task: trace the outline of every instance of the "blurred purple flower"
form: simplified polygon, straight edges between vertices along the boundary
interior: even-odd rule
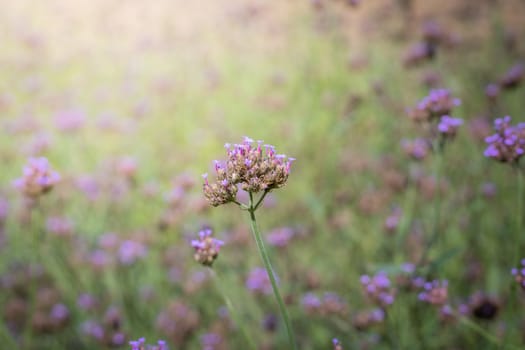
[[[45,157],[41,157],[37,158],[29,158],[27,164],[23,170],[23,176],[20,178],[15,180],[13,184],[18,189],[25,195],[32,198],[37,197],[51,190],[61,179],[60,175],[50,167],[49,162]]]
[[[250,272],[245,284],[248,289],[256,293],[264,294],[268,295],[272,293],[272,288],[270,280],[268,274],[264,268],[256,267]],[[275,275],[276,281],[278,276]]]

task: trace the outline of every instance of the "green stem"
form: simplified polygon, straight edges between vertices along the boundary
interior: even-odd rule
[[[223,298],[226,305],[228,309],[229,313],[237,327],[241,330],[241,332],[245,338],[246,342],[249,344],[249,348],[256,349],[256,346],[254,342],[252,337],[249,336],[245,329],[244,324],[237,313],[230,299],[225,292],[220,282],[220,279],[214,270],[209,266],[208,270],[219,292]]]
[[[269,192],[269,190],[265,190],[264,192],[259,199],[253,208],[253,211],[256,211],[263,201],[265,197]]]
[[[432,247],[435,244],[439,237],[440,231],[441,202],[441,174],[442,152],[442,148],[439,140],[435,146],[437,151],[434,157],[434,172],[436,180],[436,188],[434,204],[434,222],[432,235],[429,240],[421,257],[417,265],[418,267],[425,263]]]
[[[498,346],[499,347],[502,345],[500,339],[499,339],[495,336],[491,334],[477,324],[466,317],[462,316],[458,314],[455,314],[463,324],[467,326],[469,328],[477,333],[488,341]],[[519,347],[513,345],[507,344],[506,344],[504,348],[507,349],[519,349]]]
[[[257,205],[254,205],[253,200],[253,195],[250,191],[250,207],[249,211],[250,215],[252,232],[256,242],[256,244],[262,259],[269,278],[271,283],[273,292],[278,304],[281,315],[284,321],[291,349],[296,350],[298,349],[289,318],[284,302],[280,294],[268,254],[265,248],[263,240],[257,226],[255,215],[255,210]],[[259,200],[258,204],[260,204],[262,200]],[[263,196],[267,193],[266,191]]]
[[[517,173],[517,204],[516,223],[517,235],[521,238],[523,227],[523,221],[522,217],[523,213],[523,175],[521,169],[516,165],[515,170]],[[520,258],[519,253],[524,250],[522,248],[524,244],[517,244],[517,249],[516,253],[517,255],[514,261],[516,261],[519,267]],[[524,241],[520,238],[519,238],[518,241]]]

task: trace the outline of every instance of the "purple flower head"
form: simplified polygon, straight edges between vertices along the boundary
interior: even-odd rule
[[[7,200],[1,197],[0,198],[0,225],[4,223],[8,215],[9,209],[9,204]]]
[[[119,248],[118,255],[119,260],[121,264],[126,265],[130,265],[139,259],[144,258],[147,254],[147,249],[145,245],[139,242],[131,240],[126,240],[121,243]]]
[[[438,125],[438,132],[445,137],[454,137],[456,134],[458,128],[463,124],[463,120],[459,118],[454,118],[447,115],[443,115],[445,116],[442,116]]]
[[[224,242],[220,240],[213,237],[211,229],[203,229],[198,233],[199,237],[198,239],[191,240],[191,245],[195,250],[194,259],[198,262],[206,266],[212,266],[214,261],[217,259],[220,249],[224,244]]]
[[[268,233],[266,237],[269,244],[278,247],[286,247],[295,235],[295,230],[289,227],[281,227],[274,230]]]
[[[60,303],[58,303],[53,306],[50,312],[50,317],[54,320],[58,322],[62,322],[68,319],[70,314],[68,309],[64,304]]]
[[[58,112],[55,118],[56,127],[60,130],[65,132],[69,132],[78,130],[78,129],[82,128],[85,122],[85,113],[79,110],[72,109],[70,110],[66,110]]]
[[[512,89],[520,85],[525,76],[525,65],[522,63],[518,63],[510,68],[499,80],[500,86],[504,89]]]
[[[202,349],[205,350],[212,350],[214,349],[222,343],[222,338],[219,334],[215,333],[206,333],[200,337],[200,340],[202,345]]]
[[[511,117],[507,116],[503,118],[499,118],[494,121],[494,128],[496,133],[485,138],[485,142],[487,143],[487,147],[484,152],[485,157],[506,163],[515,164],[525,152],[525,129],[523,123],[519,123],[516,125],[511,125]]]
[[[332,341],[333,349],[336,350],[343,350],[342,344],[341,343],[337,338],[333,338]]]
[[[375,275],[371,277],[367,275],[361,276],[360,281],[366,296],[371,300],[376,303],[384,307],[390,305],[394,302],[395,296],[395,291],[392,287],[391,282],[388,276],[385,272],[380,271]]]
[[[496,100],[500,93],[500,89],[499,85],[491,83],[492,84],[488,84],[485,89],[485,94],[489,100]]]
[[[302,297],[301,302],[301,304],[307,313],[314,313],[321,308],[322,304],[322,303],[319,297],[313,293],[307,293]]]
[[[272,293],[272,288],[270,280],[268,274],[264,268],[257,267],[250,272],[245,284],[248,289],[256,293],[261,294],[267,294],[267,295]],[[277,276],[275,276],[275,277],[277,281]]]
[[[104,329],[100,324],[93,321],[87,321],[82,324],[81,325],[81,331],[86,335],[96,339],[97,340],[101,340],[103,339],[105,334]]]
[[[129,345],[131,346],[131,350],[168,350],[168,348],[166,342],[162,340],[158,340],[157,345],[146,345],[146,341],[144,337],[142,337],[135,341],[129,341]]]
[[[431,146],[428,140],[421,138],[417,138],[413,140],[402,139],[401,146],[406,154],[415,160],[422,160],[427,156],[430,151]]]
[[[425,97],[417,103],[416,107],[409,110],[409,117],[416,122],[430,122],[450,113],[454,107],[460,106],[461,102],[458,98],[454,98],[449,90],[445,89],[435,89],[430,91],[428,96]]]
[[[63,237],[67,237],[72,235],[74,230],[74,225],[72,221],[66,218],[58,217],[49,217],[46,223],[46,228],[48,232],[54,235]]]
[[[83,293],[78,296],[77,300],[77,304],[79,308],[85,311],[92,310],[97,304],[96,300],[92,295],[87,293]]]
[[[216,206],[232,202],[236,202],[237,194],[240,189],[251,193],[255,193],[263,191],[267,192],[280,187],[284,186],[290,173],[291,165],[294,159],[281,154],[277,154],[273,146],[265,145],[261,147],[263,142],[258,140],[255,146],[254,141],[248,137],[244,137],[243,143],[231,145],[226,143],[227,159],[223,164],[215,161],[216,182],[211,182],[205,177],[203,187],[205,196],[212,206]]]
[[[438,281],[440,280],[435,280],[428,282],[428,281],[423,283],[423,290],[418,295],[418,299],[433,305],[443,305],[447,302],[448,298],[448,281],[444,280]]]
[[[29,197],[35,198],[49,191],[60,181],[61,177],[56,171],[52,170],[47,159],[43,156],[38,158],[29,158],[27,164],[23,170],[23,176],[20,178],[15,180],[13,184],[18,189],[25,195]]]
[[[514,277],[515,281],[525,290],[525,259],[522,259],[520,263],[521,266],[514,268],[511,269],[511,273]]]

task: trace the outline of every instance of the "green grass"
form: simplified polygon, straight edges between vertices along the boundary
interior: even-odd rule
[[[503,73],[514,61],[500,52],[496,36],[477,43],[476,50],[465,48],[440,52],[436,61],[423,65],[441,73],[444,85],[464,102],[453,115],[466,120],[456,139],[446,146],[441,176],[447,185],[442,197],[438,239],[428,254],[434,266],[431,278],[449,280],[449,302],[454,308],[478,290],[498,297],[502,307],[495,321],[466,320],[448,324],[440,322],[436,308],[416,300],[418,291],[399,289],[385,322],[360,332],[351,323],[357,312],[374,308],[362,291],[360,275],[388,271],[393,282],[402,262],[416,263],[433,230],[434,198],[428,198],[412,179],[403,190],[389,190],[382,177],[388,168],[408,177],[416,170],[433,176],[432,156],[418,164],[404,156],[399,140],[420,135],[403,111],[429,93],[418,81],[424,69],[404,70],[400,59],[405,44],[380,35],[356,42],[346,40],[341,27],[324,32],[314,29],[319,15],[300,5],[279,34],[263,34],[256,22],[243,29],[232,24],[232,38],[221,36],[222,31],[196,36],[194,47],[159,35],[153,48],[138,49],[134,35],[119,41],[118,33],[89,39],[90,27],[71,31],[79,40],[66,56],[73,39],[58,33],[63,23],[44,25],[50,10],[34,7],[32,26],[44,40],[44,48],[30,50],[18,35],[6,41],[5,65],[0,65],[0,96],[11,96],[13,103],[0,111],[1,134],[0,141],[0,197],[8,200],[10,209],[5,224],[7,242],[0,246],[0,275],[8,282],[14,265],[39,264],[48,272],[50,285],[70,311],[70,320],[63,330],[36,335],[25,322],[21,330],[10,331],[0,326],[0,343],[14,349],[103,349],[107,348],[81,333],[81,324],[87,320],[101,321],[108,306],[119,307],[126,341],[144,336],[150,341],[166,338],[172,349],[198,349],[201,335],[213,331],[224,337],[223,349],[241,349],[247,346],[240,330],[218,315],[225,302],[216,285],[208,278],[199,286],[192,286],[192,276],[208,271],[193,261],[190,241],[204,224],[212,227],[216,235],[227,242],[214,266],[224,292],[233,303],[243,327],[256,344],[285,348],[288,340],[281,321],[274,333],[265,331],[260,324],[267,314],[279,315],[272,296],[253,295],[243,285],[251,268],[263,265],[249,234],[249,218],[232,205],[200,210],[202,173],[213,172],[212,160],[225,158],[223,144],[240,142],[243,135],[275,145],[278,151],[297,158],[287,185],[272,194],[276,204],[257,211],[261,233],[287,225],[302,232],[286,248],[271,247],[269,251],[301,350],[330,348],[333,336],[341,340],[345,349],[357,349],[366,343],[377,341],[373,349],[499,348],[490,337],[518,346],[524,344],[519,332],[523,299],[509,272],[515,265],[516,248],[524,243],[516,223],[516,180],[512,168],[483,158],[484,145],[469,134],[468,120],[487,111],[483,87]],[[38,133],[51,135],[51,147],[43,153],[64,180],[41,199],[30,224],[22,222],[23,198],[10,184],[19,176],[29,154],[24,151]],[[96,247],[99,236],[108,232],[143,242],[149,249],[146,257],[129,266],[114,265],[96,271],[83,258]],[[157,327],[157,316],[173,302],[181,302],[199,314],[199,323],[180,345]],[[336,292],[348,306],[347,314],[307,315],[300,302],[303,294]],[[58,132],[54,124],[54,114],[71,106],[86,112],[86,127],[71,133]],[[134,183],[116,201],[110,189],[123,183],[114,165],[123,156],[133,156],[139,163]],[[516,122],[523,115],[523,86],[502,95],[497,117],[511,114]],[[2,311],[16,298],[23,298],[30,309],[35,307],[36,283],[25,280],[22,293],[7,286],[0,291]],[[163,196],[173,187],[174,178],[187,173],[195,182],[178,207],[170,209]],[[74,237],[65,240],[45,233],[45,220],[52,216],[65,216],[75,223]],[[91,203],[74,184],[77,178],[88,173],[103,185],[99,199]],[[383,231],[384,220],[395,206],[403,210],[400,228],[391,236]],[[81,311],[76,304],[77,296],[87,291],[100,301],[95,311]],[[370,214],[360,208],[361,196],[372,193],[385,196]],[[369,65],[361,70],[348,69],[348,54],[366,53]],[[25,132],[8,131],[27,114],[40,125]],[[110,113],[119,129],[112,131],[96,127],[102,113]],[[491,200],[479,194],[483,182],[493,182],[498,190]],[[350,114],[344,109],[350,95],[359,95],[363,101]],[[175,216],[174,222],[161,230],[158,224],[167,212]],[[146,183],[154,183],[159,191],[149,198],[142,189]],[[133,110],[143,102],[149,107],[142,117],[133,117]],[[375,94],[371,85],[378,82],[384,86],[384,99]],[[173,282],[168,279],[168,271],[175,268],[181,276]],[[34,78],[41,86],[33,92],[26,88]],[[20,34],[11,20],[4,29]],[[270,49],[273,35],[280,37],[276,48]],[[151,290],[152,297],[144,298],[145,288]]]

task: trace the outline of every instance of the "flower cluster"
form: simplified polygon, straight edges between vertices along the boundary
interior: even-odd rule
[[[290,227],[281,227],[275,229],[268,233],[266,237],[267,240],[270,245],[275,246],[281,248],[286,247],[296,234],[296,230]]]
[[[107,309],[102,320],[88,320],[81,324],[81,332],[86,336],[91,338],[101,345],[107,347],[120,347],[126,344],[126,335],[123,329],[123,323],[124,319],[120,309],[112,306]]]
[[[517,282],[524,291],[525,289],[525,259],[521,259],[521,266],[517,268],[512,268],[511,272]]]
[[[500,79],[499,82],[500,86],[505,89],[510,89],[515,88],[520,85],[525,76],[525,65],[522,63],[518,63],[510,68]]]
[[[158,340],[157,345],[145,345],[145,338],[139,338],[138,340],[134,341],[130,341],[129,344],[131,346],[131,350],[168,350],[168,348],[165,341],[161,340]]]
[[[418,298],[422,301],[426,302],[433,305],[443,305],[447,302],[448,298],[448,281],[444,280],[440,281],[438,280],[434,280],[430,282],[424,282],[422,285],[423,291],[419,293]]]
[[[201,264],[207,266],[212,266],[214,261],[217,259],[220,248],[225,243],[222,241],[212,237],[212,229],[204,229],[199,232],[199,239],[190,241],[192,246],[195,250],[194,259]]]
[[[270,145],[262,145],[263,141],[258,141],[256,146],[253,145],[254,141],[246,136],[243,143],[231,145],[227,144],[225,145],[228,155],[227,161],[224,165],[217,161],[215,163],[215,168],[218,180],[214,183],[209,183],[207,174],[203,174],[204,180],[203,188],[205,197],[209,201],[211,205],[216,206],[235,201],[238,187],[250,193],[256,193],[262,191],[268,191],[284,186],[289,176],[291,164],[294,159],[281,154],[277,154],[274,147]]]
[[[425,158],[428,154],[430,150],[431,146],[430,142],[423,138],[417,138],[412,140],[404,139],[401,141],[401,145],[405,153],[409,156],[415,160],[421,160]]]
[[[177,347],[182,348],[185,343],[196,331],[199,327],[200,319],[199,313],[180,301],[174,301],[165,306],[157,318],[156,325],[157,328],[164,336],[169,338],[170,343]]]
[[[390,305],[394,302],[395,293],[392,287],[391,282],[389,278],[385,272],[378,272],[377,274],[371,277],[367,275],[361,275],[360,281],[364,289],[366,296],[379,305],[384,307]]]
[[[447,115],[443,115],[440,120],[439,124],[438,125],[438,130],[440,134],[441,135],[446,138],[453,138],[456,134],[458,128],[463,124],[463,120],[459,118],[454,118]]]
[[[268,277],[267,271],[263,268],[257,267],[252,270],[249,275],[247,279],[245,284],[248,289],[256,293],[261,294],[266,294],[268,295],[272,293],[272,288],[269,276]],[[273,273],[277,281],[278,282],[277,276]]]
[[[352,322],[353,326],[358,330],[364,330],[374,325],[379,324],[383,322],[385,318],[385,311],[380,308],[376,308],[371,310],[360,312],[355,315]]]
[[[331,292],[324,293],[322,299],[313,293],[309,292],[304,295],[301,301],[301,303],[307,314],[311,315],[315,314],[324,315],[336,315],[345,316],[348,312],[348,308],[347,304],[340,296],[335,293]]]
[[[496,119],[494,122],[494,126],[496,133],[486,138],[485,140],[488,145],[484,153],[485,157],[508,163],[516,163],[524,153],[525,147],[525,123],[519,123],[513,126],[510,124],[511,120],[511,116],[504,116],[506,117]]]
[[[343,347],[341,343],[337,338],[333,338],[332,340],[333,348],[335,350],[343,350]]]
[[[458,98],[454,98],[449,90],[445,89],[435,89],[430,91],[429,95],[423,98],[414,108],[409,111],[410,118],[417,122],[430,122],[434,120],[450,113],[454,107],[459,106],[461,102]]]
[[[14,181],[14,186],[21,191],[28,197],[35,198],[51,190],[55,184],[60,181],[60,176],[57,172],[52,170],[47,159],[43,157],[37,158],[29,158],[27,165],[24,168],[22,177]]]

